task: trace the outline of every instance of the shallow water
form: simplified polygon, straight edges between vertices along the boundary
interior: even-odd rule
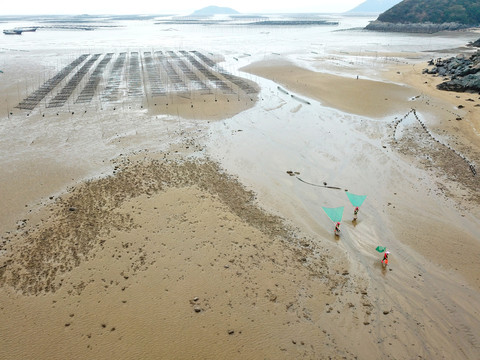
[[[140,49],[173,50],[183,49],[188,50],[196,49],[227,55],[227,67],[236,63],[230,56],[240,57],[246,53],[258,59],[276,53],[294,57],[322,55],[347,51],[374,55],[383,52],[403,52],[430,51],[453,48],[465,45],[466,41],[476,39],[477,35],[467,32],[453,36],[447,33],[429,35],[414,34],[380,33],[361,30],[373,18],[363,17],[359,18],[338,16],[331,19],[340,22],[334,26],[279,26],[235,25],[229,24],[211,25],[155,24],[156,20],[106,22],[107,28],[102,28],[92,31],[79,31],[56,29],[39,29],[35,32],[26,32],[19,36],[0,36],[0,49],[11,55],[7,50],[61,54],[72,57],[77,53],[86,52],[90,53],[107,52],[135,51]],[[35,23],[7,23],[1,23],[2,29],[36,25],[51,26],[51,24]],[[42,62],[49,59],[36,59]]]

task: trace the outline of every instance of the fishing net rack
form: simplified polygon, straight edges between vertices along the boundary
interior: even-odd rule
[[[193,66],[190,62],[185,60],[186,57],[188,60],[188,52],[184,51],[179,51],[182,56],[178,56],[176,53],[170,54],[174,62],[190,81],[191,86],[193,90],[202,90],[202,93],[207,93],[207,94],[211,93],[211,89],[207,85],[207,84],[200,79],[196,72],[192,70]]]
[[[215,62],[202,53],[198,51],[190,51],[206,64],[208,68],[194,57],[193,55],[187,56],[189,60],[195,68],[203,74],[210,82],[214,84],[214,87],[221,90],[225,94],[233,94],[234,92],[232,88],[223,80],[217,76],[212,68],[215,66]]]
[[[258,91],[246,81],[243,79],[230,73],[216,63],[205,55],[197,51],[196,55],[209,66],[228,80],[232,83],[237,86],[243,91],[248,94],[253,94]]]
[[[16,107],[20,109],[28,110],[32,110],[54,89],[71,71],[85,60],[89,55],[87,54],[83,54],[66,66],[54,76],[48,80],[38,89],[31,94],[17,105]]]
[[[122,75],[124,71],[124,68],[127,56],[127,52],[121,52],[118,56],[114,63],[107,81],[107,84],[104,89],[101,97],[103,101],[114,101],[118,100],[119,94],[119,89],[122,82]]]
[[[68,82],[47,105],[47,108],[58,107],[63,106],[71,95],[82,79],[89,70],[93,64],[97,61],[101,54],[94,54],[74,75]]]
[[[130,52],[129,62],[127,80],[128,88],[127,93],[128,97],[142,97],[143,95],[142,82],[140,68],[140,57],[138,52]]]
[[[69,101],[76,104],[86,104],[92,102],[96,93],[100,94],[97,101],[111,103],[121,100],[125,96],[132,98],[141,98],[145,96],[158,97],[176,94],[189,97],[192,91],[198,91],[202,94],[220,93],[227,95],[238,93],[251,94],[257,93],[258,89],[247,81],[228,72],[208,56],[199,51],[178,50],[180,51],[166,51],[122,52],[117,55],[113,53],[99,54],[83,54],[78,57],[18,104],[17,109],[32,110],[45,99],[45,108],[56,108],[64,106]],[[78,94],[75,101],[69,100],[76,90]],[[64,80],[66,84],[55,93],[55,91]]]
[[[99,63],[91,75],[87,83],[77,98],[76,103],[87,103],[91,101],[95,93],[97,87],[103,77],[103,73],[106,67],[111,60],[114,53],[107,53]]]
[[[164,96],[167,94],[167,90],[163,83],[161,78],[160,71],[157,67],[153,58],[151,52],[144,52],[144,61],[150,87],[150,92],[153,97],[158,96]]]

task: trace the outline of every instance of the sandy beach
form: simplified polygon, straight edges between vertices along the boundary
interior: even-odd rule
[[[476,359],[480,353],[480,179],[469,169],[469,163],[480,169],[480,118],[478,94],[440,92],[434,87],[441,79],[422,74],[427,55],[410,52],[375,54],[389,59],[373,74],[365,59],[341,74],[332,66],[316,72],[323,60],[313,55],[306,66],[291,61],[291,54],[246,58],[239,72],[254,92],[243,91],[221,68],[214,74],[228,83],[229,91],[191,89],[183,94],[123,100],[49,110],[46,100],[30,112],[12,107],[24,97],[11,80],[0,88],[7,101],[2,103],[0,197],[3,206],[0,212],[0,358],[4,359],[193,359],[433,359]],[[33,61],[31,55],[7,52],[4,69],[17,69],[5,78],[10,80],[27,70],[35,80],[45,67]],[[333,236],[332,225],[320,207],[338,203],[346,204],[340,237]],[[368,195],[355,223],[345,195],[346,190]],[[384,245],[392,252],[389,268],[382,268],[375,246]],[[352,51],[351,58],[366,56]],[[324,182],[338,189],[324,189]]]

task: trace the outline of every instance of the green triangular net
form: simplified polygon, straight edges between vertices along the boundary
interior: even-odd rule
[[[347,195],[351,203],[354,207],[358,207],[361,206],[364,201],[366,197],[366,195],[359,195],[353,194],[349,192],[346,192]]]
[[[332,208],[322,207],[325,212],[333,222],[341,222],[343,214],[344,208],[344,206],[340,207]]]

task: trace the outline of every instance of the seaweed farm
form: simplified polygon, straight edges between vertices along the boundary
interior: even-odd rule
[[[258,90],[254,83],[233,74],[221,67],[210,56],[198,51],[139,51],[99,54],[83,54],[64,67],[19,103],[16,107],[25,110],[31,110],[41,106],[48,108],[61,108],[69,104],[87,104],[97,99],[103,103],[114,103],[122,101],[126,98],[140,101],[150,98],[166,98],[170,95],[176,95],[186,98],[190,98],[196,94],[205,95],[209,94],[238,95],[238,97],[251,96],[257,94]]]
[[[17,108],[31,110],[35,108],[66,76],[78,65],[84,61],[89,55],[84,54],[79,57],[60,71],[53,77],[47,81],[38,89],[18,104]]]

